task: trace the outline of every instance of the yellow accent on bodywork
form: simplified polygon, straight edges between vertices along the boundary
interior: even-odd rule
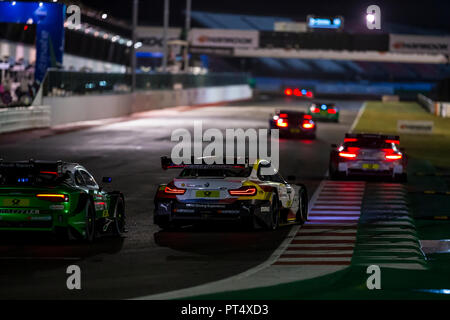
[[[238,200],[250,200],[254,199],[255,200],[271,200],[272,192],[267,192],[262,189],[257,183],[250,181],[246,181],[241,185],[246,186],[252,186],[256,188],[258,190],[257,191],[256,195],[252,196],[246,196],[238,197]]]
[[[103,210],[103,211],[102,217],[106,218],[104,217],[109,217],[109,211],[107,210]]]

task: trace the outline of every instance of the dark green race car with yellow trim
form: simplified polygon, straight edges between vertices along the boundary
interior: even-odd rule
[[[183,163],[177,164],[167,157],[162,157],[162,169],[182,169],[178,176],[166,184],[159,185],[155,198],[154,223],[164,229],[176,226],[208,221],[225,222],[238,222],[249,228],[260,227],[270,230],[276,229],[281,225],[297,223],[303,224],[307,220],[308,214],[308,200],[306,187],[301,184],[288,183],[267,160],[260,159],[250,163],[248,159],[216,162],[212,163],[205,158],[200,158],[187,164]],[[288,180],[295,180],[294,176]]]
[[[340,122],[339,121],[339,117],[340,113],[339,109],[334,103],[322,102],[318,102],[316,101],[311,104],[308,110],[307,114],[311,116],[313,120],[320,121]]]
[[[40,161],[31,161],[11,162],[0,161],[0,232],[40,231],[45,232],[51,232],[63,239],[78,239],[93,242],[98,235],[112,234],[120,237],[125,231],[125,203],[123,194],[117,191],[108,192],[99,186],[91,174],[82,166],[75,163]],[[111,178],[103,178],[104,183],[111,182]]]

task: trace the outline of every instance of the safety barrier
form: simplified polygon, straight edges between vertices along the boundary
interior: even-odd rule
[[[418,94],[417,98],[419,103],[426,109],[431,113],[437,116],[446,117],[450,117],[450,102],[446,102],[434,101],[431,99],[421,94]]]
[[[50,126],[51,114],[51,106],[33,106],[31,107],[20,107],[8,108],[0,109],[0,133],[3,133],[16,131],[32,129],[48,127]]]

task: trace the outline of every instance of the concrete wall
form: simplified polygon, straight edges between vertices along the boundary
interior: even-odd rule
[[[252,98],[252,89],[247,85],[229,85],[231,86],[195,88],[194,89],[172,90],[156,90],[152,91],[138,92],[131,94],[99,95],[74,96],[70,97],[43,97],[43,105],[51,105],[51,126],[59,125],[74,122],[103,119],[124,116],[135,112],[139,112],[170,107],[217,103],[248,99]]]
[[[51,110],[50,106],[34,106],[30,107],[22,107],[4,108],[0,109],[0,133],[4,133],[30,129],[48,127],[50,124],[50,120]]]

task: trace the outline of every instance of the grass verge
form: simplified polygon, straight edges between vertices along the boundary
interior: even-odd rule
[[[401,146],[405,148],[408,155],[415,158],[429,161],[436,167],[450,169],[450,118],[443,118],[435,116],[427,112],[417,102],[390,102],[386,103],[375,101],[371,101],[367,103],[366,108],[353,132],[397,134],[397,120],[417,120],[434,121],[434,131],[432,135],[420,134],[400,134]]]

